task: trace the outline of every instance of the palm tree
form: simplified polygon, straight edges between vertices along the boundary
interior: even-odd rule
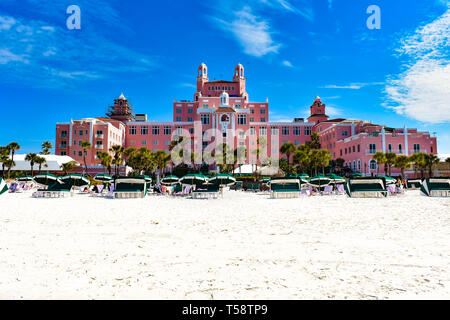
[[[395,153],[389,152],[385,154],[386,160],[385,165],[386,163],[387,169],[388,167],[389,176],[391,176],[391,169],[392,167],[395,163],[396,157],[397,157]]]
[[[300,148],[295,151],[293,159],[293,163],[298,165],[300,169],[296,170],[300,173],[306,171],[310,163],[310,152],[307,150],[301,150]]]
[[[248,153],[247,148],[242,146],[238,147],[234,150],[234,163],[233,168],[235,168],[237,164],[239,168],[239,173],[241,173],[241,167],[244,159],[244,163],[245,163],[245,159],[247,159]]]
[[[320,164],[321,166],[321,157],[320,150],[315,149],[311,151],[310,157],[310,161],[311,167],[310,165],[311,175],[313,175],[313,168],[314,170],[314,175],[317,175],[318,171],[317,169]]]
[[[85,167],[85,172],[87,175],[88,167],[87,169],[87,164],[86,160],[87,150],[91,149],[91,145],[90,142],[86,141],[82,141],[81,144],[82,149],[83,147],[83,159]]]
[[[386,162],[386,157],[384,153],[380,151],[379,151],[375,153],[372,158],[377,161],[377,177],[379,174],[379,167],[382,165],[384,165],[385,175],[387,175],[387,168],[385,164]]]
[[[11,159],[7,158],[9,159],[4,160],[2,165],[7,168],[8,168],[8,179],[9,177],[9,173],[11,169],[11,168],[15,166],[15,162]]]
[[[25,160],[30,162],[31,172],[32,177],[33,175],[34,169],[34,165],[36,161],[37,156],[38,157],[36,153],[29,153],[25,156]]]
[[[108,174],[111,175],[111,167],[112,157],[109,153],[105,152],[99,152],[97,156],[100,161],[100,162],[104,168],[104,172],[106,175],[106,170],[108,170]]]
[[[320,137],[318,133],[317,132],[313,132],[311,135],[311,140],[305,143],[311,149],[320,149],[321,147],[320,141]]]
[[[65,175],[68,175],[68,171],[74,170],[73,169],[74,165],[75,167],[76,162],[74,161],[69,161],[69,162],[61,164],[60,168],[64,171]]]
[[[410,162],[413,164],[414,174],[415,179],[417,176],[417,172],[419,168],[420,156],[422,154],[418,153],[415,153],[409,157]]]
[[[331,155],[329,151],[325,149],[321,149],[319,155],[319,163],[322,167],[322,174],[325,175],[325,166],[326,168],[329,164],[331,159]]]
[[[44,164],[45,167],[49,167],[48,166],[46,163],[46,159],[43,157],[37,156],[35,160],[35,163],[39,165],[39,174],[41,171],[41,169]]]
[[[9,159],[9,154],[10,152],[8,148],[6,147],[0,147],[0,161],[2,164],[2,177],[5,178],[5,169],[7,162]]]
[[[429,155],[425,155],[425,164],[428,169],[429,175],[430,179],[431,178],[433,174],[432,173],[433,167],[438,164],[439,164],[440,161],[439,157],[433,154],[427,154]]]
[[[344,166],[345,160],[342,158],[338,158],[334,161],[336,161],[336,168],[339,169],[339,173],[341,174],[341,172]]]
[[[448,157],[445,161],[446,163],[450,163],[450,157]]]
[[[170,155],[165,152],[166,151],[161,150],[154,152],[154,159],[157,169],[158,169],[157,182],[159,184],[161,173],[167,166],[170,161]]]
[[[426,168],[426,154],[422,153],[416,153],[410,156],[411,163],[412,161],[414,164],[414,169],[416,174],[418,169],[419,170],[420,170],[422,180],[424,177],[424,172]]]
[[[290,155],[295,152],[296,148],[294,144],[291,142],[285,142],[280,148],[280,153],[286,155],[288,166],[290,165]]]
[[[123,163],[123,159],[121,157],[125,150],[123,146],[119,145],[113,145],[110,150],[114,152],[112,163],[115,167],[115,175],[117,176],[119,171],[118,169],[121,164]]]
[[[20,145],[16,142],[10,142],[6,147],[9,151],[11,154],[11,160],[14,161],[14,155],[16,151],[20,149]],[[10,174],[10,173],[11,166],[8,171],[8,178]]]
[[[42,147],[42,152],[39,153],[43,155],[47,155],[51,154],[50,151],[53,147],[51,143],[52,142],[46,141],[41,145]]]
[[[410,167],[411,166],[411,162],[410,157],[402,155],[400,156],[398,156],[395,160],[395,167],[401,170],[402,181],[403,180],[405,179],[405,175],[404,173],[405,169]]]

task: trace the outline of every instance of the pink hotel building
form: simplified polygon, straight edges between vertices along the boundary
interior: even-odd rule
[[[326,107],[317,96],[310,108],[310,115],[306,121],[302,118],[296,118],[291,122],[269,122],[269,102],[251,102],[246,91],[246,81],[242,64],[236,66],[232,81],[209,81],[207,66],[203,63],[198,67],[197,88],[192,101],[173,101],[173,122],[148,121],[146,114],[134,114],[130,105],[123,94],[115,100],[106,117],[88,118],[56,124],[56,155],[68,155],[83,164],[83,152],[80,141],[89,141],[93,147],[86,154],[88,164],[92,169],[99,168],[98,152],[107,151],[115,144],[138,148],[145,147],[153,151],[160,150],[168,151],[169,143],[186,132],[192,135],[192,150],[197,152],[206,148],[212,141],[220,139],[227,143],[232,142],[236,146],[246,147],[248,151],[246,163],[254,163],[255,155],[251,150],[256,148],[258,137],[264,137],[267,142],[267,157],[279,158],[279,146],[286,142],[291,142],[298,146],[310,140],[311,132],[319,133],[321,146],[330,151],[333,159],[343,158],[347,166],[366,175],[376,174],[378,164],[371,158],[376,151],[393,152],[399,155],[409,155],[420,152],[437,154],[437,140],[427,132],[420,132],[416,129],[391,128],[366,121],[353,119],[330,119],[326,114]]]

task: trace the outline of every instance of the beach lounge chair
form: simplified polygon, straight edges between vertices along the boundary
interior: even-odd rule
[[[255,183],[253,186],[253,191],[256,192],[260,191],[260,184],[259,183]]]
[[[253,183],[248,183],[247,186],[246,191],[252,191],[253,189]]]
[[[345,190],[349,197],[356,198],[378,198],[387,197],[388,192],[386,184],[386,181],[384,177],[365,177],[361,178],[350,178],[345,185]]]
[[[115,199],[132,198],[144,198],[147,193],[147,184],[145,178],[131,177],[120,177],[115,180],[113,195]]]
[[[296,178],[275,178],[271,180],[270,186],[271,190],[270,191],[270,198],[276,199],[283,198],[299,198],[301,195],[301,188],[300,179]]]
[[[450,178],[428,178],[423,181],[422,187],[421,185],[421,192],[425,195],[431,197],[450,197]]]
[[[342,184],[337,184],[336,193],[337,194],[341,195],[345,193],[344,185]]]
[[[234,185],[230,186],[230,190],[236,190],[234,191],[242,190],[243,186],[243,185],[242,181],[237,181]]]
[[[34,192],[32,196],[36,198],[54,198],[71,197],[73,196],[72,185],[69,183],[62,183],[56,182],[48,187],[47,189],[39,189],[35,192]]]
[[[220,189],[219,185],[213,184],[209,184],[205,185],[198,185],[194,191],[192,193],[192,198],[197,199],[212,199],[210,198],[217,199],[220,193]]]
[[[323,190],[322,195],[331,195],[333,190],[333,186],[332,185],[328,185],[324,187],[324,192]]]

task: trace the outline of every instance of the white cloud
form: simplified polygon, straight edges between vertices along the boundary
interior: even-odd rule
[[[351,83],[347,85],[334,85],[334,84],[322,86],[321,88],[330,89],[345,89],[358,90],[362,88],[370,86],[382,85],[385,83],[381,82],[370,82],[368,83]]]
[[[245,53],[252,56],[261,57],[270,53],[277,53],[280,46],[272,40],[269,22],[253,14],[250,7],[246,6],[241,10],[234,12],[234,17],[231,22],[216,18],[214,19],[220,28],[228,32],[230,31],[243,48]]]
[[[29,61],[27,60],[25,55],[18,55],[13,53],[8,49],[0,49],[0,64],[7,64],[11,62],[18,62],[29,63]]]
[[[385,89],[386,97],[385,106],[394,110],[399,114],[424,122],[435,123],[450,122],[450,66],[449,49],[450,27],[450,8],[441,16],[432,22],[417,29],[413,34],[406,37],[400,41],[401,45],[396,51],[399,56],[406,56],[410,59],[403,64],[404,71],[399,75],[391,77]]]
[[[11,17],[4,17],[0,16],[0,31],[3,30],[10,30],[12,26],[16,23],[15,19],[14,19]]]
[[[284,60],[282,63],[283,65],[287,67],[292,68],[293,66],[291,62],[287,60]]]
[[[342,115],[342,110],[340,110],[340,109],[330,105],[326,105],[326,114],[331,117],[334,117]]]

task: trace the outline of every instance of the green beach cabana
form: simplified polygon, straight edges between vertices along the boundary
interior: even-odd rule
[[[146,175],[139,175],[135,177],[139,178],[143,178],[146,182],[146,184],[147,190],[151,189],[151,186],[152,178]]]
[[[446,178],[442,177],[443,178],[428,178],[424,180],[422,185],[421,188],[421,192],[427,196],[432,197],[450,197],[450,178]]]
[[[61,177],[60,180],[64,183],[70,185],[74,187],[83,187],[88,186],[90,185],[90,181],[87,178],[80,174],[71,174]]]
[[[178,184],[180,179],[178,177],[173,175],[169,175],[161,179],[161,184],[168,186],[172,186],[173,185]]]
[[[187,185],[199,185],[207,183],[208,179],[206,176],[199,174],[188,174],[184,176],[178,181],[182,184]]]
[[[376,198],[387,197],[388,193],[385,177],[365,177],[361,178],[349,179],[345,185],[345,190],[349,197],[356,198]]]
[[[115,179],[114,190],[113,195],[114,193],[114,198],[144,198],[147,193],[147,181],[142,177],[132,177],[120,176]]]
[[[283,198],[296,198],[300,197],[301,193],[301,182],[300,178],[294,177],[286,177],[284,178],[275,178],[271,179],[270,184],[270,197],[274,199]]]
[[[379,177],[385,178],[386,182],[386,185],[391,185],[396,184],[397,180],[394,178],[386,176],[381,176]]]
[[[311,178],[308,183],[312,186],[318,188],[324,187],[330,184],[331,183],[331,179],[328,177],[322,175],[318,175]]]
[[[335,174],[327,174],[327,176],[330,180],[330,183],[333,184],[343,184],[347,181],[344,178]]]
[[[8,187],[4,179],[0,178],[0,195],[4,193],[8,190]]]

